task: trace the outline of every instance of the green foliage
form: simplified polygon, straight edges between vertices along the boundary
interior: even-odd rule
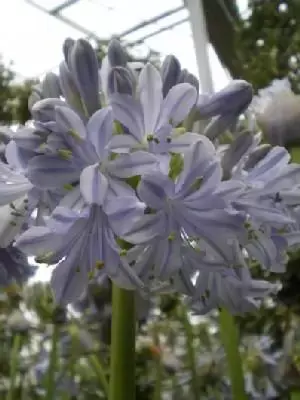
[[[297,0],[249,0],[250,13],[249,17],[238,22],[237,27],[238,31],[236,39],[237,53],[239,64],[241,65],[243,78],[252,83],[256,89],[269,85],[272,80],[284,78],[288,76],[292,82],[294,90],[300,93],[300,58],[299,54],[300,42],[300,2]]]
[[[29,119],[30,115],[28,109],[28,98],[30,94],[34,81],[28,80],[22,83],[15,83],[15,74],[11,68],[11,66],[5,66],[0,57],[0,123],[4,124],[17,123],[23,123]]]

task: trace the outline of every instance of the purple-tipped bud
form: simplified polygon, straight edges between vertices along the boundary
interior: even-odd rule
[[[249,156],[245,164],[244,168],[245,170],[249,170],[255,167],[255,165],[263,159],[269,152],[272,148],[272,146],[268,144],[263,144],[254,150]]]
[[[222,163],[224,178],[227,179],[230,177],[232,169],[241,159],[249,150],[253,144],[254,140],[252,133],[248,132],[244,132],[235,138],[228,149],[225,153],[222,159]]]
[[[59,98],[62,93],[61,90],[58,77],[55,73],[51,72],[47,73],[41,84],[42,93],[44,98]]]
[[[198,105],[199,110],[202,117],[209,118],[218,115],[233,115],[237,116],[246,110],[252,99],[253,95],[253,90],[251,85],[245,81],[241,80],[235,80],[223,89],[209,97],[209,99],[201,104]]]
[[[192,85],[196,88],[197,92],[199,92],[199,82],[197,78],[191,73],[188,70],[184,69],[181,72],[179,79],[179,82],[182,83],[188,83]]]
[[[59,69],[59,81],[63,96],[66,100],[68,104],[81,113],[83,113],[82,106],[80,98],[80,94],[72,76],[65,61],[64,61],[60,64]]]
[[[75,40],[71,39],[72,38],[68,38],[64,41],[63,46],[63,51],[65,62],[69,65],[70,54],[72,49],[75,44]]]
[[[108,49],[108,53],[107,53],[110,65],[113,67],[117,66],[121,66],[125,67],[128,60],[127,54],[126,53],[117,39],[112,39],[109,44]]]
[[[108,77],[108,93],[109,95],[114,93],[127,94],[131,95],[132,94],[134,89],[135,81],[134,77],[130,70],[126,68],[120,67],[113,67],[110,71]]]
[[[96,54],[93,48],[89,42],[80,38],[75,43],[71,50],[69,62],[69,68],[86,108],[87,114],[91,115],[100,108],[99,89],[99,66]]]
[[[161,67],[161,72],[163,84],[163,96],[165,97],[171,88],[176,85],[179,81],[180,76],[181,72],[181,66],[179,61],[176,57],[172,55],[168,55],[164,60],[164,61]]]

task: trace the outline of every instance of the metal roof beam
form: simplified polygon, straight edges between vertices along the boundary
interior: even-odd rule
[[[167,11],[149,19],[144,21],[117,35],[115,36],[118,38],[122,38],[127,35],[147,26],[157,22],[162,19],[174,14],[185,9],[184,5],[175,8]]]
[[[67,0],[58,6],[48,11],[52,15],[56,15],[65,9],[78,2],[80,0]]]

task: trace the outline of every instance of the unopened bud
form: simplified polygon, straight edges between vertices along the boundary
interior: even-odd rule
[[[133,93],[134,85],[134,77],[132,73],[127,68],[121,67],[113,67],[110,71],[108,77],[108,93],[111,94],[116,93],[127,94],[131,95]]]
[[[233,115],[237,116],[243,112],[247,108],[250,103],[252,99],[253,94],[253,90],[251,85],[245,81],[241,80],[235,80],[223,89],[209,97],[206,101],[198,105],[199,111],[202,117],[209,118],[218,115]]]

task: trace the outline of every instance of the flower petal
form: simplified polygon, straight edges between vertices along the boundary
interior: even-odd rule
[[[57,123],[62,130],[66,133],[73,132],[77,134],[83,140],[86,136],[86,132],[85,127],[80,117],[71,108],[59,106],[55,108],[56,119]]]
[[[197,98],[197,92],[195,88],[191,85],[187,83],[181,83],[171,88],[163,102],[162,108],[162,118],[166,118],[166,123],[171,119],[174,126],[178,125],[178,123],[184,120],[189,113],[196,102]]]
[[[158,70],[151,64],[147,63],[140,73],[139,77],[138,86],[139,97],[143,108],[144,122],[144,132],[147,134],[151,134],[155,133],[155,129],[158,122],[159,117],[161,109],[163,97],[162,92],[162,82],[160,74]]]
[[[47,227],[43,226],[34,226],[26,231],[18,238],[15,245],[28,255],[41,255],[50,251],[54,251],[60,242],[61,238]]]
[[[138,151],[128,154],[122,154],[118,156],[115,160],[109,162],[107,166],[109,173],[113,176],[120,178],[127,178],[133,176],[141,175],[150,171],[154,169],[158,166],[158,161],[155,155],[142,151]]]
[[[214,159],[215,153],[215,149],[212,143],[208,139],[204,137],[199,135],[199,140],[192,145],[184,154],[184,167],[182,172],[179,177],[178,181],[176,185],[176,192],[178,193],[187,190],[190,186],[194,184],[197,179],[202,177],[209,163]]]
[[[116,135],[112,137],[107,147],[111,151],[117,153],[129,153],[131,149],[136,148],[138,147],[139,143],[133,136],[126,134],[119,134],[121,135]]]
[[[8,163],[11,167],[18,171],[22,171],[27,168],[27,163],[28,161],[30,156],[35,155],[32,151],[19,148],[14,140],[11,140],[7,145],[5,151],[5,156]]]
[[[83,196],[87,204],[92,204],[103,205],[107,193],[108,187],[108,180],[100,171],[98,164],[97,164],[86,167],[82,172],[80,178],[80,189]]]
[[[131,96],[117,93],[110,96],[110,102],[113,112],[114,118],[127,128],[131,134],[135,137],[135,139],[141,142],[144,136],[144,128],[143,124],[142,109],[140,103],[136,99]]]
[[[257,179],[261,181],[266,181],[271,180],[281,172],[282,168],[286,167],[290,159],[290,154],[285,148],[276,146],[251,170],[248,176],[248,179]]]
[[[47,227],[53,231],[54,231],[59,234],[66,234],[68,231],[74,224],[78,219],[78,213],[68,208],[60,206],[57,206],[52,213],[50,218],[47,221]]]
[[[127,233],[122,236],[127,241],[134,244],[140,244],[145,243],[149,241],[163,232],[164,232],[164,219],[161,214],[162,213],[158,213],[154,215],[145,215],[137,221],[131,229]]]
[[[18,147],[28,150],[32,150],[32,151],[38,148],[43,142],[43,138],[39,135],[37,134],[35,129],[29,127],[25,127],[23,128],[18,130],[14,135],[13,139],[17,144]]]
[[[188,132],[178,136],[172,135],[170,144],[169,145],[169,151],[175,153],[180,153],[184,152],[188,150],[192,144],[199,140],[200,136],[199,134],[190,132]]]
[[[55,98],[46,98],[48,99],[43,99],[35,103],[32,109],[32,115],[34,119],[43,122],[54,121],[55,119],[55,107],[58,106],[65,106],[65,102],[63,100]]]
[[[58,265],[53,272],[51,280],[51,284],[56,302],[62,305],[66,305],[73,302],[78,299],[87,287],[88,283],[88,273],[83,267],[79,267],[75,264],[76,260],[72,259],[75,257],[68,257]]]
[[[24,197],[32,187],[32,185],[25,177],[23,183],[16,183],[10,184],[0,183],[0,206],[8,204],[16,200]]]
[[[106,151],[106,147],[111,137],[112,137],[113,123],[112,111],[110,107],[106,107],[99,110],[92,115],[87,124],[87,136],[88,140],[92,143],[101,161],[102,157],[103,158]]]
[[[104,206],[104,210],[109,219],[109,223],[113,228],[114,232],[119,236],[121,236],[130,230],[131,228],[137,220],[144,215],[145,205],[139,201],[136,197],[132,196],[127,196],[117,197],[111,196],[107,198]]]
[[[5,248],[11,244],[15,238],[20,232],[24,224],[26,217],[26,209],[28,203],[24,202],[24,197],[19,199],[18,199],[13,203],[15,210],[18,214],[13,214],[10,205],[6,205],[0,208],[0,247]]]
[[[151,208],[158,210],[164,207],[165,202],[168,197],[172,197],[174,193],[174,184],[168,176],[161,173],[162,172],[157,171],[157,172],[150,173],[143,176],[137,188],[137,192],[142,201],[143,201]]]
[[[48,155],[35,156],[29,163],[28,166],[28,177],[31,182],[38,187],[43,188],[57,188],[61,187],[65,184],[74,182],[79,179],[80,171],[71,161],[60,158],[56,156]]]

